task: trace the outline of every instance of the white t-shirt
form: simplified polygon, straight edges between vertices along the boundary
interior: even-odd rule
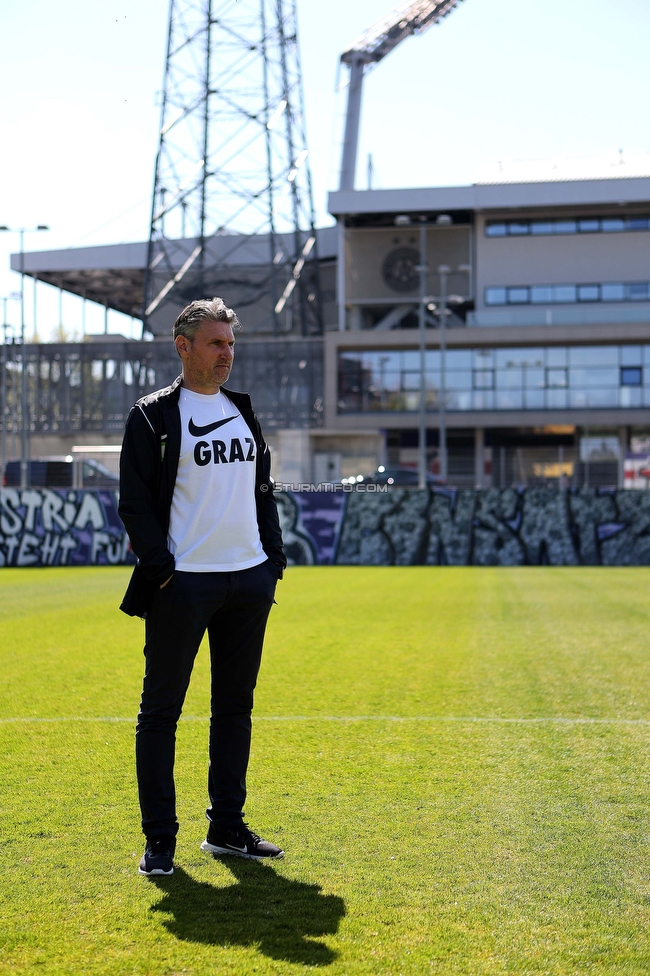
[[[223,392],[212,395],[203,395],[181,388],[179,402],[182,433],[178,471],[172,500],[168,544],[175,557],[177,569],[186,572],[227,572],[248,569],[263,562],[267,558],[261,545],[255,505],[256,445],[251,431],[238,410]]]

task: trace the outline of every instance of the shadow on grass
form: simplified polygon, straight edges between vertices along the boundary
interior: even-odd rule
[[[256,947],[261,953],[274,959],[314,966],[325,966],[335,961],[337,954],[321,942],[315,941],[315,937],[335,933],[345,912],[345,902],[338,896],[321,894],[320,886],[289,880],[276,873],[272,866],[253,861],[234,857],[219,860],[231,870],[237,882],[225,888],[197,881],[176,865],[174,877],[154,876],[150,878],[164,894],[161,901],[152,906],[152,911],[172,915],[162,923],[171,934],[182,940],[213,945]]]

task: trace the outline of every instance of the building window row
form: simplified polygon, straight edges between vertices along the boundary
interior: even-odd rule
[[[587,233],[606,233],[642,230],[650,230],[650,215],[637,215],[625,217],[587,217],[576,219],[563,218],[540,220],[488,221],[485,226],[485,235],[489,237],[542,236]]]
[[[451,411],[492,410],[631,408],[650,407],[650,345],[570,346],[538,348],[509,348],[462,350],[449,350],[445,357],[444,387],[446,408]],[[339,413],[392,412],[413,412],[419,410],[420,372],[419,352],[411,350],[374,350],[370,351],[347,351],[339,353]],[[441,358],[439,350],[428,350],[425,355],[425,382],[427,410],[438,410],[442,386]]]
[[[489,306],[542,304],[560,304],[633,301],[646,301],[650,299],[650,282],[611,282],[607,283],[594,283],[551,285],[511,286],[487,286],[484,291],[485,304]]]

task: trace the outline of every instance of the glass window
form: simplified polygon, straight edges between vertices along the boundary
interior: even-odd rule
[[[650,365],[650,345],[646,345],[642,347],[643,353],[643,360],[645,365]],[[647,375],[650,376],[650,373]]]
[[[617,407],[619,404],[620,390],[609,388],[607,389],[592,389],[587,392],[588,401],[587,405],[590,407],[600,408],[611,407]]]
[[[625,386],[620,389],[619,394],[619,402],[621,407],[642,407],[643,391],[640,387],[630,386]]]
[[[547,370],[547,385],[551,388],[565,388],[567,385],[567,370],[560,368],[551,368]]]
[[[506,236],[506,223],[487,223],[485,230],[486,236],[491,237],[502,237]]]
[[[485,301],[486,305],[502,305],[506,304],[506,289],[502,287],[489,287],[485,289]]]
[[[364,354],[357,353],[357,360],[361,369],[368,372],[373,372],[376,368],[377,365],[376,354],[369,352],[362,353]]]
[[[390,371],[380,376],[380,388],[382,388],[388,392],[397,392],[400,390],[401,378],[401,373]]]
[[[554,287],[553,291],[554,295],[554,301],[557,303],[572,303],[576,301],[576,285],[559,285]]]
[[[577,232],[577,224],[575,220],[557,220],[555,223],[555,232],[558,234],[573,234]]]
[[[472,403],[472,394],[469,390],[464,392],[458,391],[453,391],[448,396],[447,401],[448,409],[462,411],[471,409]]]
[[[420,370],[420,354],[418,350],[410,350],[401,352],[401,368],[404,370]],[[425,365],[426,363],[426,357],[425,359]]]
[[[439,350],[427,350],[425,353],[425,368],[427,371],[435,369],[436,370],[440,370],[440,354]]]
[[[518,365],[518,354],[523,351],[519,349],[503,348],[497,348],[495,351],[495,359],[497,368],[501,369]]]
[[[648,282],[638,282],[636,283],[630,283],[625,286],[626,294],[626,298],[633,301],[640,300],[647,300],[648,296]]]
[[[507,289],[508,304],[527,304],[529,301],[529,289],[526,287],[511,287]]]
[[[473,355],[473,363],[475,368],[479,369],[491,367],[494,365],[494,351],[491,349],[482,348],[478,349],[475,349]],[[650,355],[650,345],[648,348]]]
[[[567,389],[556,388],[554,389],[548,389],[546,392],[546,404],[548,409],[562,409],[566,408],[567,402]]]
[[[645,230],[650,229],[650,218],[646,217],[632,217],[627,220],[628,229],[633,230]]]
[[[393,351],[388,351],[384,352],[378,352],[374,353],[374,369],[378,372],[387,371],[391,371],[395,372],[399,370],[400,366],[399,352]]]
[[[530,290],[530,299],[532,304],[545,304],[553,302],[553,290],[552,286],[532,286]]]
[[[620,374],[620,382],[621,386],[642,386],[642,371],[641,367],[621,367]]]
[[[530,225],[532,235],[546,235],[553,234],[555,230],[554,222],[550,221],[532,221]]]
[[[416,411],[419,407],[419,393],[405,392],[402,396],[402,409],[408,411]]]
[[[544,365],[544,352],[543,348],[530,347],[512,351],[517,353],[517,363],[529,368],[534,367],[542,368]]]
[[[583,408],[589,406],[588,397],[588,391],[577,389],[568,390],[568,405],[573,408]]]
[[[578,346],[576,347],[569,347],[569,363],[571,367],[592,366],[614,367],[619,365],[618,346]]]
[[[445,372],[445,388],[452,390],[472,390],[472,374],[470,370],[451,370]]]
[[[419,390],[420,386],[420,373],[412,372],[402,372],[402,390]]]
[[[548,367],[559,367],[566,366],[567,362],[567,347],[549,347],[546,351],[546,362]]]
[[[601,286],[601,300],[605,302],[621,301],[624,300],[625,295],[624,286],[622,283],[607,283],[602,285]]]
[[[510,390],[508,391],[497,391],[495,394],[495,403],[497,409],[523,409],[523,390]]]
[[[596,284],[591,285],[579,285],[577,288],[577,293],[578,301],[589,302],[598,301],[600,296],[600,287]]]
[[[588,368],[573,368],[569,370],[569,384],[572,389],[585,388],[595,388],[618,387],[618,370],[614,368],[606,368],[590,367]]]
[[[497,370],[496,375],[496,385],[497,389],[519,389],[523,387],[523,369],[516,367]]]
[[[602,221],[602,232],[617,232],[625,230],[625,221],[621,218],[604,218]]]
[[[524,396],[525,398],[525,409],[544,409],[545,394],[543,389],[526,389]]]
[[[494,370],[474,370],[474,388],[478,390],[493,389],[494,385]]]
[[[508,234],[512,236],[516,236],[527,235],[529,232],[529,222],[509,222],[507,226]]]
[[[641,346],[620,346],[620,361],[622,366],[641,366],[643,361],[643,351]]]
[[[578,221],[578,228],[581,233],[585,233],[598,232],[600,229],[600,221],[597,219],[588,218],[590,219],[583,219]]]
[[[581,389],[569,391],[569,403],[570,407],[595,408],[614,407],[618,406],[619,394],[619,389]]]
[[[473,394],[473,405],[475,410],[494,409],[494,395],[493,391],[486,391],[488,390],[479,391],[475,390]]]
[[[445,359],[446,369],[471,369],[472,361],[472,354],[471,350],[448,350]]]
[[[543,389],[545,385],[545,377],[544,370],[536,367],[532,368],[527,368],[525,371],[525,381],[527,390],[535,388],[539,389]]]

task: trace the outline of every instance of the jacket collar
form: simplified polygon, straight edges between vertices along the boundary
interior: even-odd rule
[[[234,391],[222,386],[219,388],[239,408],[250,409],[250,395],[244,392]],[[182,381],[182,373],[174,381],[168,389],[167,395],[171,406],[178,406]]]

